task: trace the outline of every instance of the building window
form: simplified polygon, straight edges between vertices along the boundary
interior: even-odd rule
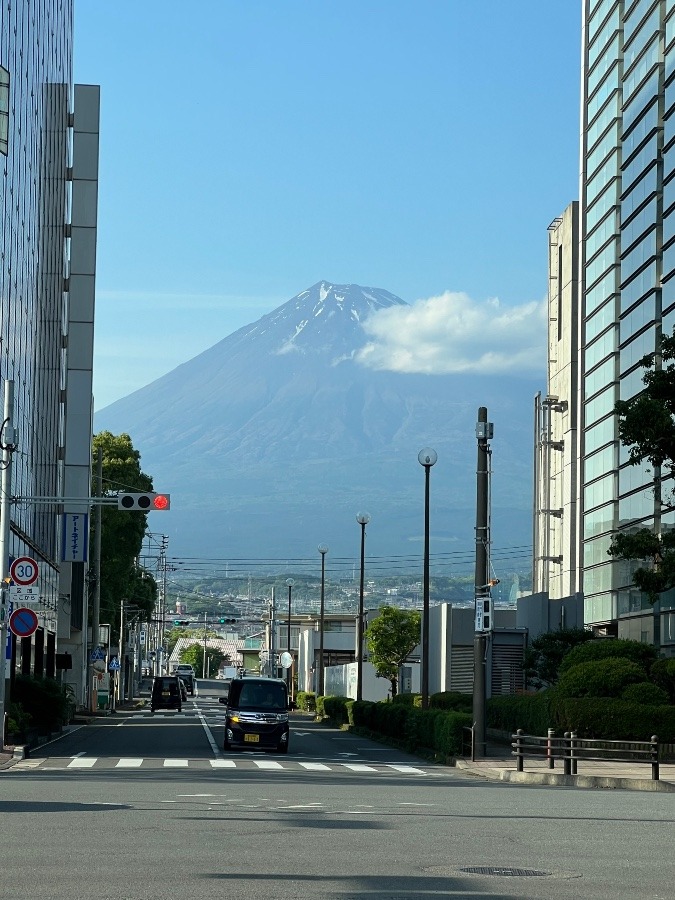
[[[0,153],[7,155],[8,151],[9,119],[9,89],[10,79],[8,70],[0,65]]]

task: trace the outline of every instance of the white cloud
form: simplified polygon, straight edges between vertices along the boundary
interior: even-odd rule
[[[413,373],[437,374],[475,372],[482,374],[540,372],[545,365],[547,334],[547,303],[534,301],[515,306],[506,307],[495,297],[479,303],[463,293],[445,291],[442,295],[420,300],[409,306],[395,306],[377,311],[363,323],[370,340],[357,356],[358,361],[371,368]]]

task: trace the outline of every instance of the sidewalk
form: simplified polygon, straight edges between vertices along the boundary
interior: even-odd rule
[[[555,768],[550,770],[548,761],[542,757],[524,757],[524,772],[517,772],[515,756],[511,756],[507,746],[488,743],[486,758],[474,760],[458,758],[454,766],[467,774],[474,775],[488,779],[523,784],[556,785],[590,788],[604,788],[661,792],[675,792],[675,764],[660,764],[659,782],[651,779],[651,765],[647,763],[579,761],[576,776],[563,774],[563,760],[555,760]]]

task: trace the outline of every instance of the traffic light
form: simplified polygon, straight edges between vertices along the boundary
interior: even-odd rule
[[[190,620],[188,619],[177,619],[173,620],[173,625],[176,626],[186,626],[190,624]]]
[[[152,492],[146,493],[134,493],[124,492],[118,494],[117,499],[118,509],[133,511],[142,511],[146,512],[155,510],[160,511],[165,511],[170,509],[170,494]]]
[[[234,618],[220,618],[219,621],[220,624],[234,624],[236,623],[236,619]]]

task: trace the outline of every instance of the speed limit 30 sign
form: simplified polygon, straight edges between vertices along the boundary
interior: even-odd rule
[[[38,578],[38,566],[35,559],[25,556],[16,558],[11,564],[10,569],[10,576],[15,585],[22,587],[27,587],[36,583]]]

